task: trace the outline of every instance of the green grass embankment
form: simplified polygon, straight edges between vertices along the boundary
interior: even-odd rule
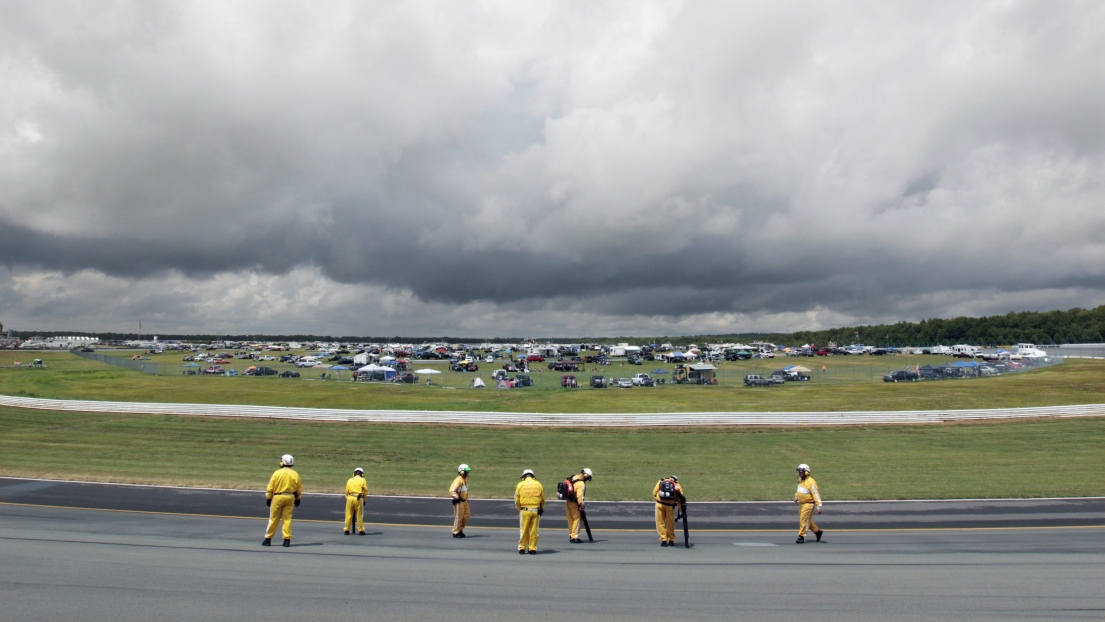
[[[793,492],[794,465],[809,462],[827,499],[980,498],[1100,495],[1104,488],[1105,418],[989,423],[794,429],[708,428],[654,429],[553,429],[237,420],[165,416],[64,413],[0,408],[0,474],[14,476],[261,489],[282,453],[293,453],[308,491],[338,492],[354,466],[364,466],[373,494],[443,495],[459,462],[474,466],[471,484],[474,497],[510,497],[522,468],[534,468],[550,494],[556,480],[585,466],[594,469],[593,499],[646,499],[659,476],[677,473],[694,500],[743,500],[788,499]]]

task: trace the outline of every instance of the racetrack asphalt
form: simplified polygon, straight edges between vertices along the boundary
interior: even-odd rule
[[[717,531],[692,533],[692,547],[659,548],[655,533],[596,528],[594,543],[568,544],[564,531],[543,528],[537,556],[518,555],[516,530],[471,526],[465,539],[452,539],[448,528],[369,524],[367,536],[347,536],[331,521],[295,520],[291,548],[259,546],[266,520],[80,509],[0,502],[0,620],[382,620],[533,620],[566,617],[579,620],[800,620],[1101,620],[1105,609],[1105,527],[1014,528],[990,530],[948,528],[841,530],[830,513],[821,516],[825,542],[794,545],[793,530],[761,532]]]
[[[988,500],[896,501],[825,501],[824,521],[839,529],[991,528],[1105,526],[1105,497],[1093,498]],[[0,477],[0,503],[184,514],[229,517],[266,517],[263,491],[184,488],[6,478]],[[696,502],[689,500],[687,512],[692,530],[796,530],[798,509],[790,502]],[[447,498],[369,496],[364,521],[372,523],[415,525],[449,525],[452,520],[452,506]],[[587,514],[593,529],[654,529],[654,504],[650,502],[606,502],[594,500],[587,503]],[[473,499],[471,503],[472,527],[517,527],[517,514],[512,501]],[[344,502],[342,495],[304,493],[302,505],[294,511],[297,519],[343,522]],[[551,500],[542,524],[549,528],[567,528],[562,504]]]

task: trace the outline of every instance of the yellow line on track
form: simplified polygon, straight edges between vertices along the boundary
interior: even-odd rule
[[[832,529],[836,533],[939,531],[1004,531],[1027,530],[1092,529],[1105,529],[1104,525],[995,527],[937,527],[905,528],[886,528]],[[0,502],[0,506],[30,507],[37,508],[93,511],[171,516],[267,521],[269,517],[258,517],[136,510],[98,508],[7,502]],[[794,529],[695,529],[695,533],[789,533]],[[404,523],[371,522],[365,521],[364,525],[442,529],[452,529],[450,524],[436,525]],[[656,529],[602,528],[601,532],[644,533],[654,533]],[[292,518],[296,522],[342,525],[345,521],[309,519],[298,519]],[[518,527],[476,526],[479,529],[516,531]],[[547,528],[551,530],[567,530],[567,528]]]

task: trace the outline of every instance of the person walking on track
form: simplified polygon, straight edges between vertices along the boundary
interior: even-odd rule
[[[292,522],[293,506],[299,506],[301,501],[302,489],[300,477],[296,471],[291,468],[294,464],[294,459],[292,455],[286,454],[281,457],[280,468],[275,471],[270,478],[266,491],[267,504],[270,508],[270,518],[262,546],[271,546],[271,539],[275,535],[278,522],[282,522],[283,547],[290,547],[292,534]]]
[[[515,496],[515,503],[520,515],[520,537],[518,547],[519,554],[536,554],[537,545],[539,537],[539,526],[540,516],[544,513],[545,501],[543,487],[536,479],[533,470],[527,469],[522,472],[521,481],[516,485]]]
[[[659,480],[652,491],[652,496],[656,504],[655,509],[656,525],[661,547],[675,546],[675,509],[683,494],[682,489],[676,476],[673,475]]]
[[[467,479],[472,469],[466,464],[460,464],[457,471],[458,475],[453,481],[449,489],[449,493],[452,499],[454,518],[452,532],[453,538],[465,538],[464,529],[470,515]]]
[[[368,494],[368,489],[366,481],[363,476],[364,472],[362,468],[358,467],[353,470],[353,476],[347,480],[345,491],[345,512],[344,535],[350,535],[355,521],[358,535],[365,535],[363,520],[364,507]]]
[[[797,490],[794,497],[794,503],[800,505],[800,525],[796,543],[801,544],[805,542],[805,536],[807,529],[815,534],[816,541],[820,542],[823,532],[815,523],[813,519],[814,509],[818,515],[822,513],[822,501],[816,481],[810,475],[810,470],[808,464],[801,464],[797,467],[798,477]]]
[[[570,543],[582,543],[579,534],[581,521],[580,510],[585,511],[585,501],[586,483],[592,479],[592,471],[588,468],[583,468],[580,473],[569,479],[572,485],[571,495],[566,501],[566,512],[569,529]]]

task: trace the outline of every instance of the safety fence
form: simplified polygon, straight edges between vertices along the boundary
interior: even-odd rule
[[[717,426],[769,426],[943,423],[956,421],[1086,417],[1105,416],[1105,404],[995,409],[915,411],[790,412],[611,413],[545,413],[332,409],[235,405],[117,402],[82,400],[66,400],[0,396],[0,406],[56,411],[72,412],[254,418],[344,422],[467,424],[476,425],[571,427]]]
[[[156,375],[164,375],[160,368],[167,367],[175,368],[172,373],[179,373],[179,365],[165,365],[153,362],[149,360],[135,360],[117,356],[113,356],[95,352],[85,352],[78,349],[71,349],[70,353],[84,358],[144,373]]]

